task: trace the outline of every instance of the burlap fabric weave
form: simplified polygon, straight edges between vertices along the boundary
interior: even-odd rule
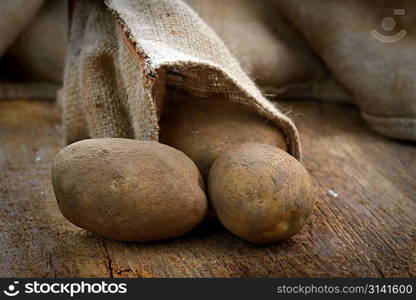
[[[379,133],[399,139],[416,140],[416,58],[416,42],[414,38],[416,2],[412,0],[386,1],[328,0],[226,0],[107,0],[78,0],[72,13],[63,88],[60,94],[66,141],[72,142],[82,138],[112,136],[151,139],[158,139],[158,114],[164,101],[180,96],[190,100],[215,96],[248,105],[280,126],[286,134],[291,153],[298,158],[300,152],[297,132],[291,121],[262,95],[267,95],[278,103],[280,99],[302,98],[346,102],[357,105],[368,124]],[[39,97],[51,98],[60,84],[66,45],[66,0],[34,0],[30,6],[17,5],[21,0],[5,0],[9,5],[0,7],[0,17],[8,15],[13,9],[18,17],[1,22],[0,49],[0,98]],[[371,36],[374,30],[387,37],[405,29],[406,35],[396,42],[386,43]],[[394,30],[386,31],[381,22],[388,15],[396,21]],[[9,73],[24,74],[22,80],[15,81],[9,79]],[[397,16],[393,13],[400,8],[403,13]]]

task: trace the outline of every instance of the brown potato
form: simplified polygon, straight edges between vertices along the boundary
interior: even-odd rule
[[[209,173],[208,184],[209,196],[215,210],[222,224],[233,233],[246,240],[256,243],[271,243],[289,237],[297,233],[303,226],[312,212],[315,197],[310,178],[303,166],[294,158],[287,153],[274,146],[263,144],[248,143],[222,154],[214,163]]]
[[[272,121],[264,119],[253,109],[238,103],[234,103],[224,99],[201,99],[203,100],[181,101],[174,101],[164,104],[168,105],[162,117],[160,124],[160,142],[171,146],[182,151],[192,159],[198,167],[205,179],[213,162],[224,152],[244,143],[252,142],[270,144],[287,151],[287,143],[285,137],[279,128]]]
[[[194,163],[183,153],[168,146],[155,142],[113,138],[83,140],[65,147],[56,155],[52,170],[52,179],[54,191],[62,214],[75,225],[109,238],[126,241],[149,241],[177,237],[189,231],[199,223],[206,214],[207,202],[200,173]]]

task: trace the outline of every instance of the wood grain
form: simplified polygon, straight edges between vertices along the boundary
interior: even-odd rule
[[[339,276],[350,277],[416,277],[416,148],[414,144],[396,142],[382,137],[372,132],[361,119],[357,110],[351,106],[308,101],[295,101],[283,103],[284,110],[290,110],[299,128],[303,144],[304,164],[312,176],[319,196],[314,215],[306,227],[294,238],[274,245],[256,246],[238,239],[214,222],[204,222],[188,235],[174,240],[152,243],[123,243],[98,237],[74,226],[64,219],[57,208],[50,181],[50,165],[55,154],[61,147],[61,129],[58,109],[51,102],[23,101],[0,101],[0,266],[0,277],[259,277]],[[329,194],[328,190],[334,190],[339,197]]]

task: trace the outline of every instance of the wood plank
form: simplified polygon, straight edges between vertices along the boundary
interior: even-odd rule
[[[229,233],[218,223],[204,222],[188,235],[169,241],[149,243],[123,243],[98,237],[74,226],[64,219],[57,208],[50,181],[50,165],[55,154],[61,146],[61,130],[58,109],[51,102],[23,101],[0,101],[0,265],[0,277],[55,277],[239,277],[316,276],[381,277],[416,276],[416,148],[414,144],[395,142],[373,133],[361,119],[357,110],[351,106],[309,101],[293,101],[281,104],[285,110],[290,110],[299,127],[303,144],[304,156],[303,162],[312,176],[319,196],[314,215],[302,232],[290,240],[272,245],[258,246],[243,241]],[[328,194],[329,189],[339,193],[337,198]]]
[[[59,113],[56,107],[49,102],[10,101],[0,101],[0,253],[0,276],[37,277],[72,276],[102,276],[107,274],[107,260],[97,238],[69,224],[61,215],[55,202],[50,180],[50,164],[55,154],[61,146],[61,128],[59,124]]]

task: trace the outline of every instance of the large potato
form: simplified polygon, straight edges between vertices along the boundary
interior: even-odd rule
[[[217,99],[207,99],[187,101],[173,101],[164,104],[168,105],[162,117],[160,124],[160,142],[171,146],[182,151],[187,155],[195,162],[203,176],[206,177],[213,162],[224,152],[242,144],[250,142],[269,144],[276,146],[286,151],[287,149],[287,143],[285,137],[279,128],[272,121],[264,119],[257,112],[250,108],[241,104],[234,103],[224,99]]]
[[[214,163],[210,171],[208,181],[209,197],[220,220],[225,227],[238,236],[249,241],[257,243],[265,243],[274,242],[292,236],[301,229],[313,211],[314,195],[310,178],[303,166],[292,156],[276,147],[270,145],[249,143],[227,152],[220,156]]]
[[[207,202],[203,189],[203,181],[195,164],[183,153],[168,146],[155,142],[113,138],[83,140],[65,147],[56,156],[52,170],[52,180],[55,194],[62,214],[75,225],[109,238],[126,241],[149,241],[177,237],[189,231],[199,223],[206,214]]]

